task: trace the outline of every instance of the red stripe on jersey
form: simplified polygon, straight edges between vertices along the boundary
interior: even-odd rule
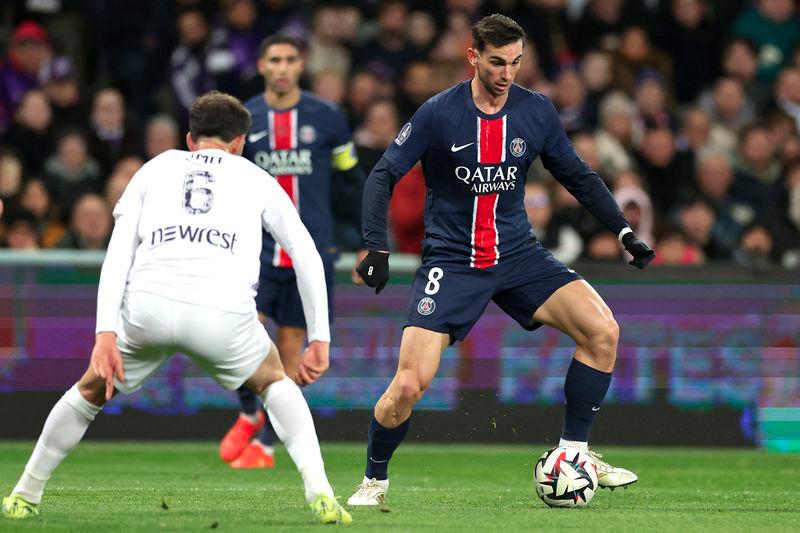
[[[496,164],[505,161],[506,115],[501,118],[488,120],[478,117],[478,147],[478,163],[489,164]]]
[[[293,119],[293,111],[273,112],[272,123],[271,125],[273,130],[270,134],[274,144],[273,148],[279,150],[294,149],[292,145],[293,129],[295,125]]]
[[[499,197],[497,193],[475,197],[473,213],[472,246],[472,252],[470,266],[478,268],[486,268],[496,265],[499,257],[497,248],[498,242],[498,236],[496,226],[496,208]]]
[[[499,257],[498,247],[499,239],[496,223],[496,208],[500,197],[497,193],[475,197],[473,213],[471,242],[472,248],[470,266],[478,268],[487,268],[497,264]],[[489,120],[478,117],[477,122],[478,136],[478,164],[498,164],[504,162],[505,158],[506,126],[506,116],[497,119]]]
[[[280,112],[270,112],[270,134],[271,148],[278,150],[288,150],[296,148],[297,110]],[[297,175],[281,175],[275,176],[278,182],[299,210],[299,191]],[[285,250],[276,243],[274,251],[273,264],[275,266],[288,268],[293,266],[292,260]]]

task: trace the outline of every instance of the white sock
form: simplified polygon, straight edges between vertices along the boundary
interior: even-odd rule
[[[282,441],[301,475],[304,482],[306,500],[310,503],[321,493],[333,497],[333,491],[327,479],[313,420],[307,404],[298,386],[290,378],[286,377],[270,385],[260,397],[266,408],[278,438]]]
[[[567,446],[575,448],[582,451],[588,451],[588,442],[576,441],[571,441],[561,438],[559,441],[559,446]]]
[[[387,480],[375,480],[378,484],[382,486],[386,489],[388,489],[389,483],[389,479],[385,479]],[[364,484],[372,482],[373,480],[365,476],[362,482]]]
[[[20,479],[12,492],[20,495],[27,501],[34,504],[40,504],[45,485],[52,473],[66,456],[82,438],[90,424],[102,408],[92,404],[82,397],[75,383],[62,397],[52,409],[45,423],[39,439]]]

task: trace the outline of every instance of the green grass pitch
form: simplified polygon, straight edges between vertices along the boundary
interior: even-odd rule
[[[610,460],[638,472],[640,481],[627,490],[600,491],[586,509],[572,510],[549,509],[535,496],[532,486],[532,465],[546,446],[408,445],[401,447],[392,463],[392,485],[386,509],[354,509],[352,531],[538,531],[542,530],[603,531],[800,531],[800,455],[779,455],[756,450],[624,448],[602,449]],[[216,443],[85,442],[57,469],[46,490],[39,519],[19,522],[0,519],[0,531],[236,531],[291,531],[318,528],[304,504],[300,479],[283,448],[278,453],[275,471],[234,471],[218,460]],[[362,476],[364,445],[322,443],[329,475],[340,501],[345,501]],[[8,495],[26,461],[34,443],[1,442],[0,447],[0,490]]]

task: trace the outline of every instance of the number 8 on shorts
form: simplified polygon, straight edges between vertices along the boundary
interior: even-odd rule
[[[439,281],[444,277],[444,271],[439,267],[434,267],[429,270],[428,276],[428,282],[425,287],[425,293],[428,295],[435,295],[440,289],[440,285]]]

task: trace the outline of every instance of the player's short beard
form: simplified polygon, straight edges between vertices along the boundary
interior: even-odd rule
[[[270,84],[269,87],[270,92],[275,93],[278,97],[282,97],[286,95],[289,91],[290,90],[279,90],[277,86],[274,84]]]

